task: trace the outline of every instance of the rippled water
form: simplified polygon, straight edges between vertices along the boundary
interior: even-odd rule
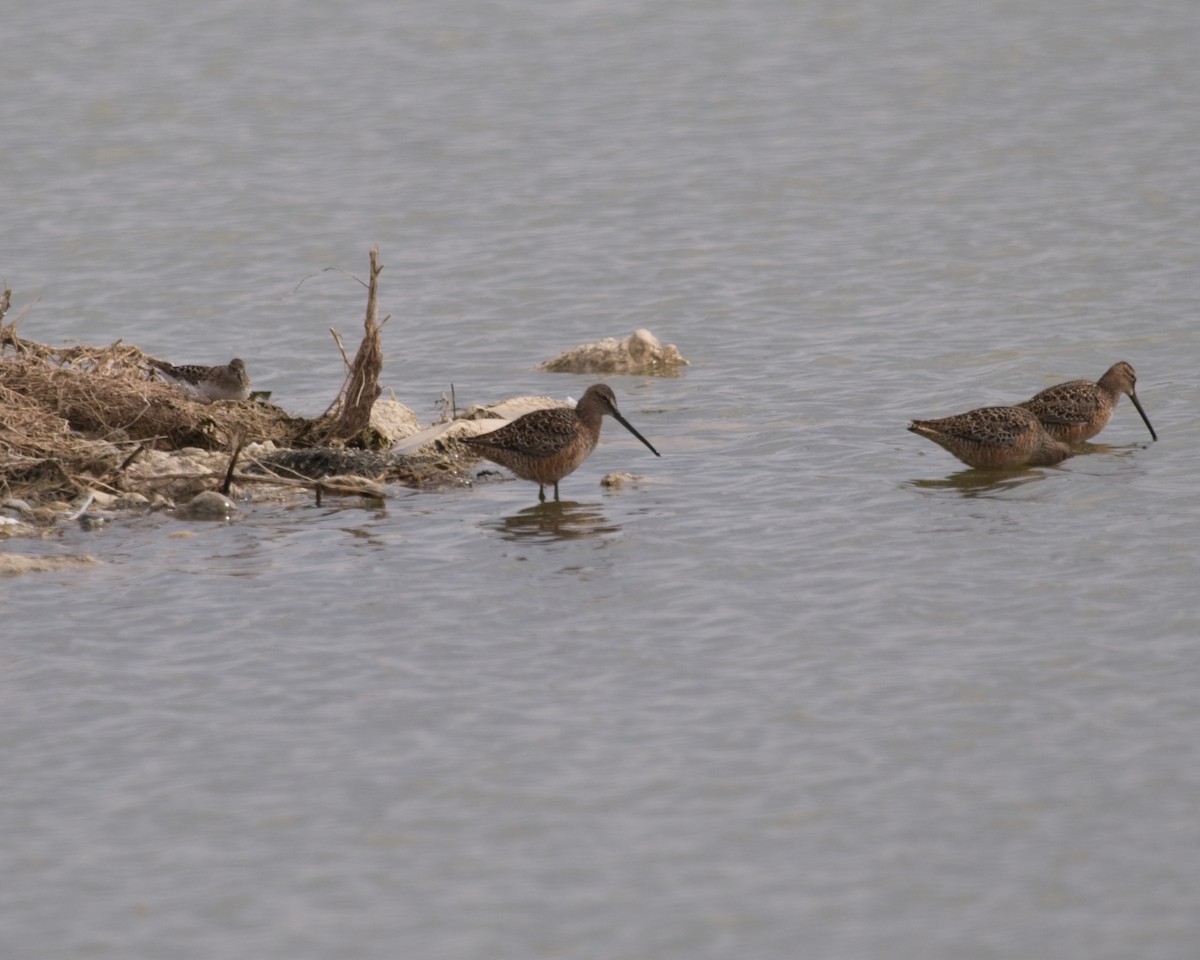
[[[370,243],[383,249],[386,383],[426,417],[452,383],[460,405],[527,392],[579,396],[591,378],[537,374],[533,365],[564,348],[645,325],[694,361],[680,379],[612,378],[625,415],[664,453],[659,461],[615,424],[552,505],[521,480],[440,493],[400,491],[381,508],[250,503],[232,525],[189,524],[161,515],[2,549],[100,559],[82,572],[30,575],[0,584],[4,868],[0,915],[5,956],[198,957],[598,957],[1191,958],[1195,954],[1198,821],[1196,413],[1200,12],[1190,4],[856,3],[516,3],[162,6],[21,3],[6,19],[4,275],[33,340],[129,341],[181,363],[245,358],[257,386],[297,412],[319,412],[341,383],[331,324],[354,341],[364,294],[338,267],[364,276]],[[903,427],[906,419],[1019,400],[1060,379],[1097,376],[1117,358],[1132,362],[1157,444],[1126,400],[1090,452],[1054,468],[982,479]],[[605,492],[598,477],[621,468],[647,479]]]

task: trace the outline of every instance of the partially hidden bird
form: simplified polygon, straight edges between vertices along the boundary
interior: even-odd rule
[[[979,469],[1007,469],[1028,466],[1047,466],[1056,464],[1072,456],[1073,452],[1069,446],[1051,436],[1032,412],[1018,407],[995,406],[975,409],[962,414],[941,419],[912,421],[907,425],[909,430],[934,442],[971,467]]]
[[[206,403],[222,400],[240,401],[250,397],[251,385],[243,360],[235,358],[227,364],[214,366],[194,365],[176,365],[153,359],[149,361],[165,381],[177,387],[187,395]]]

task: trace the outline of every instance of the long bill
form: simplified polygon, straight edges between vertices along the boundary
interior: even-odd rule
[[[1147,427],[1151,435],[1153,440],[1157,441],[1157,435],[1139,401],[1135,393],[1131,393],[1130,398]]]
[[[636,437],[649,449],[657,456],[661,458],[661,455],[648,440],[635,429],[620,413],[615,410],[611,410],[612,415],[619,422],[631,433]]]

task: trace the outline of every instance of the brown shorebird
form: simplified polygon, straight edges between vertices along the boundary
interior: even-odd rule
[[[985,407],[943,419],[909,422],[908,429],[936,443],[970,466],[979,469],[1005,469],[1026,466],[1047,466],[1056,464],[1073,455],[1073,451],[1065,444],[1055,439],[1046,431],[1033,413],[1018,407]]]
[[[236,358],[225,365],[212,366],[196,365],[186,365],[176,366],[166,362],[151,359],[150,362],[167,382],[179,388],[185,393],[205,403],[221,400],[231,400],[238,401],[247,399],[251,391],[251,385],[243,360]]]
[[[596,384],[588,388],[575,408],[549,408],[532,411],[490,433],[462,438],[462,442],[483,457],[508,468],[520,478],[539,483],[539,501],[546,501],[544,485],[553,484],[555,501],[559,499],[558,482],[577,468],[597,446],[604,414],[611,415],[652,451],[657,456],[662,456],[619,412],[613,391],[606,384]]]
[[[1128,395],[1148,428],[1153,440],[1157,440],[1157,436],[1135,392],[1136,375],[1130,363],[1121,361],[1109,368],[1098,381],[1078,380],[1066,382],[1047,388],[1018,406],[1034,413],[1042,423],[1048,433],[1062,442],[1073,444],[1087,440],[1099,433],[1108,423],[1122,394]]]

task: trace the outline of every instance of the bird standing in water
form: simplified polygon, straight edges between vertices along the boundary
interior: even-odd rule
[[[1157,440],[1157,436],[1135,392],[1136,375],[1130,363],[1121,361],[1109,368],[1098,381],[1078,380],[1066,382],[1047,388],[1018,406],[1034,413],[1050,435],[1063,442],[1073,444],[1087,440],[1099,433],[1108,424],[1122,394],[1128,395],[1147,427],[1153,440]]]
[[[1065,444],[1055,439],[1047,432],[1034,414],[1018,407],[984,407],[954,416],[935,420],[911,421],[907,429],[936,443],[970,466],[979,469],[1007,469],[1025,466],[1047,466],[1056,464],[1073,455],[1073,451]]]
[[[619,412],[613,391],[605,384],[596,384],[588,388],[575,408],[550,408],[532,411],[490,433],[462,438],[462,442],[483,457],[508,468],[520,478],[539,483],[539,500],[545,502],[545,485],[553,484],[554,500],[559,500],[558,482],[577,468],[598,444],[604,414],[611,415],[657,456],[662,456]]]

